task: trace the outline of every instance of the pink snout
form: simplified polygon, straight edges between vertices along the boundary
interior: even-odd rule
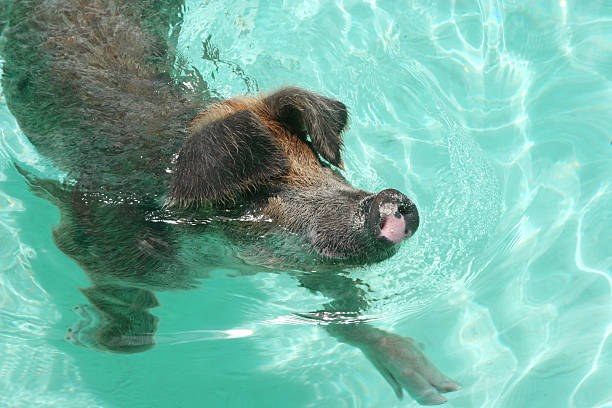
[[[412,201],[399,191],[392,189],[388,189],[382,191],[375,196],[370,209],[368,217],[368,221],[377,237],[391,244],[396,244],[411,236],[417,230],[419,223],[419,216],[416,207]]]
[[[410,232],[406,230],[406,222],[403,215],[397,210],[397,206],[393,204],[392,214],[388,215],[383,215],[383,211],[381,211],[381,227],[380,236],[384,237],[394,243],[399,243],[408,236]]]

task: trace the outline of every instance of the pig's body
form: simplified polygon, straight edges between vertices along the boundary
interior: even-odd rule
[[[251,271],[284,268],[321,271],[379,261],[393,255],[401,241],[413,234],[418,226],[417,208],[404,194],[392,189],[375,194],[353,188],[334,167],[341,167],[342,134],[347,122],[347,109],[341,102],[297,88],[286,88],[261,96],[218,101],[194,69],[182,66],[172,47],[180,25],[180,1],[60,0],[18,1],[9,4],[5,14],[2,54],[5,61],[2,82],[8,106],[33,144],[76,182],[69,185],[28,177],[33,189],[59,206],[63,220],[53,233],[57,246],[81,265],[94,284],[83,292],[104,318],[89,340],[91,345],[119,352],[144,351],[152,346],[157,320],[148,310],[158,304],[151,290],[191,286],[194,263],[204,270],[227,266]],[[423,403],[443,403],[441,392],[457,389],[457,385],[437,371],[409,341],[362,324],[329,326],[329,333],[361,348],[401,397],[403,388]],[[350,279],[336,275],[302,275],[302,284],[336,299],[326,307],[328,311],[358,312],[366,306],[363,292]],[[189,253],[196,236],[206,237]]]

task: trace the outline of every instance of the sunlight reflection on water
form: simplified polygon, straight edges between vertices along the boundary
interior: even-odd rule
[[[450,397],[449,407],[611,407],[612,243],[609,232],[612,228],[612,151],[609,119],[612,106],[612,8],[605,2],[448,1],[368,2],[339,1],[259,2],[239,0],[227,2],[189,2],[178,46],[224,97],[291,84],[306,87],[341,99],[351,107],[351,126],[346,136],[345,175],[355,186],[373,191],[392,186],[415,198],[424,220],[417,234],[394,258],[375,266],[350,272],[369,284],[372,303],[367,319],[421,342],[434,362],[463,383],[463,389]],[[54,214],[40,222],[32,213],[56,214],[29,193],[11,161],[52,177],[62,177],[33,151],[4,105],[1,112],[0,190],[1,294],[0,350],[4,360],[0,374],[0,403],[47,406],[103,406],[100,373],[110,369],[122,381],[133,370],[150,370],[153,363],[135,359],[116,367],[88,354],[86,359],[61,340],[72,318],[69,308],[83,301],[74,288],[86,286],[85,278],[47,261],[63,259],[49,237]],[[181,358],[181,371],[195,378],[202,375],[202,343],[211,343],[220,357],[238,360],[257,354],[251,375],[270,374],[309,390],[301,406],[336,407],[340,399],[348,406],[408,406],[410,401],[399,402],[358,351],[338,343],[292,313],[315,310],[327,300],[298,287],[290,276],[262,275],[206,282],[198,290],[160,295],[165,305],[157,312],[167,327],[160,331],[155,358],[165,362]],[[209,387],[230,387],[238,376],[234,365],[215,365],[222,373]],[[202,60],[202,44],[208,37],[220,51],[220,61]],[[199,385],[170,379],[168,387],[179,386],[186,402]],[[140,401],[128,394],[112,396],[124,407]],[[52,275],[69,284],[48,283]],[[158,398],[159,406],[168,406],[170,399]]]

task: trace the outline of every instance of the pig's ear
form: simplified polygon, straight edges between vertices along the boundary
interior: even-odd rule
[[[298,88],[286,87],[264,98],[264,102],[270,111],[272,118],[283,124],[291,131],[301,137],[305,138],[305,131],[310,135],[312,146],[318,154],[334,166],[343,167],[341,152],[343,148],[342,133],[346,126],[348,118],[347,107],[341,102]]]
[[[270,131],[253,112],[244,110],[209,124],[192,132],[189,139],[185,142],[178,155],[172,189],[168,203],[172,205],[188,206],[192,204],[214,203],[234,198],[242,192],[254,190],[260,185],[285,174],[287,167],[286,159]]]

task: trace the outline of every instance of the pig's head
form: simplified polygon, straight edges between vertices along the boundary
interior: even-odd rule
[[[347,107],[341,102],[297,88],[284,88],[264,98],[252,97],[232,99],[211,105],[193,119],[189,131],[189,137],[179,153],[169,202],[176,206],[195,206],[206,203],[223,206],[230,202],[252,203],[251,211],[261,214],[290,233],[299,235],[309,247],[331,262],[366,263],[379,261],[393,255],[400,243],[415,232],[419,224],[418,212],[413,202],[399,191],[392,189],[371,193],[353,188],[335,168],[342,168],[342,133],[347,125]]]

